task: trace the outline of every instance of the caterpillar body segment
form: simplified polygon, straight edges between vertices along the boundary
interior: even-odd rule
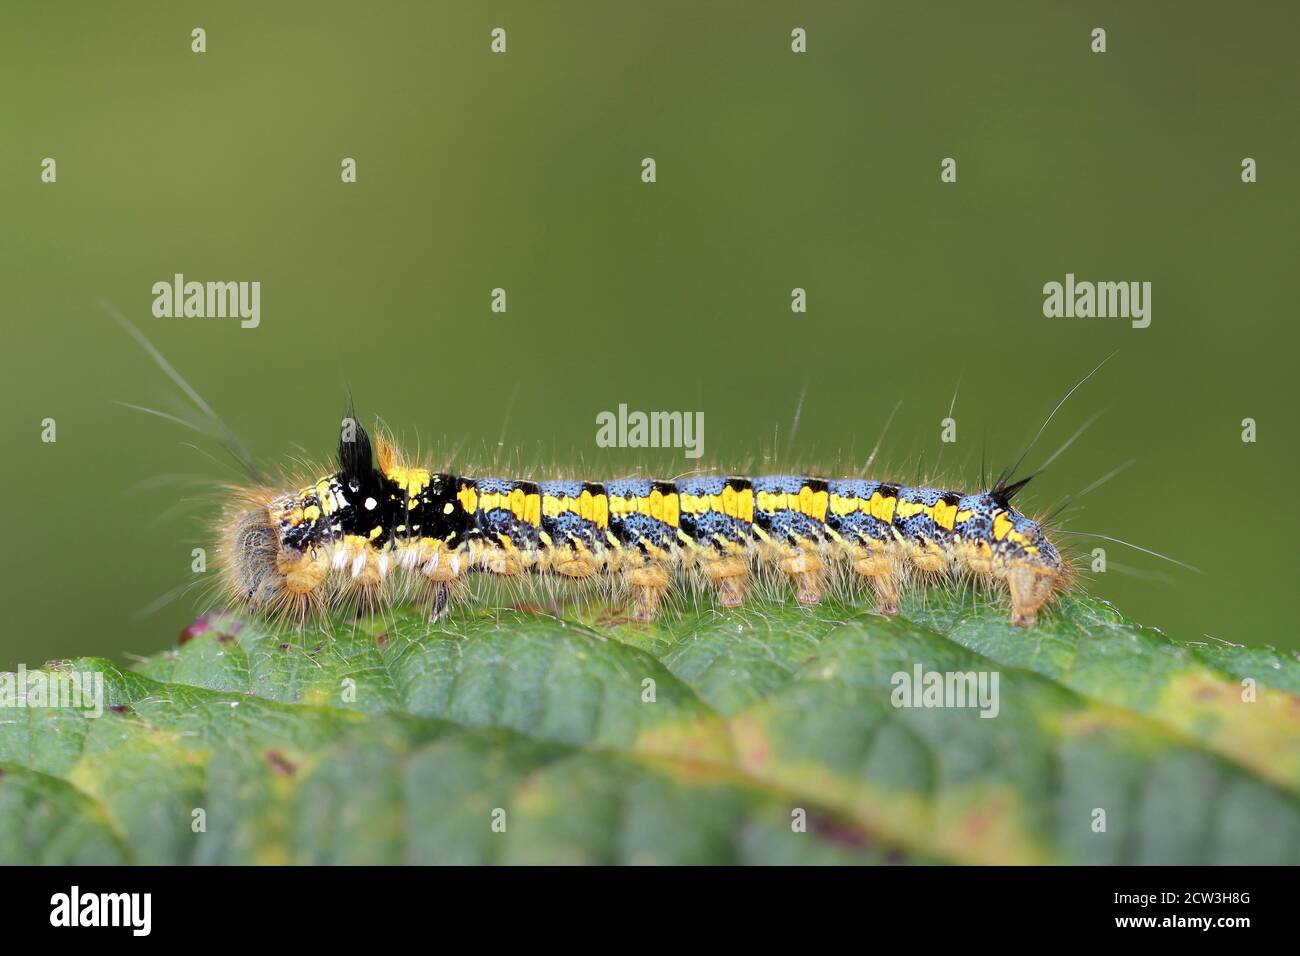
[[[435,618],[446,610],[452,587],[471,571],[507,576],[547,574],[570,580],[617,579],[629,589],[631,618],[652,621],[673,580],[687,572],[709,581],[723,608],[743,604],[756,570],[771,568],[787,579],[799,604],[818,604],[834,571],[846,569],[882,614],[895,614],[905,581],[962,572],[1003,583],[1010,596],[1013,623],[1032,627],[1039,611],[1068,583],[1069,571],[1040,525],[1009,506],[1017,485],[971,494],[864,479],[829,479],[804,475],[687,477],[673,482],[635,477],[605,481],[537,481],[440,473],[408,465],[390,442],[378,440],[376,465],[368,436],[359,428],[353,441],[340,443],[339,469],[294,492],[254,492],[227,516],[223,529],[223,578],[233,599],[257,611],[297,617],[346,598],[365,610],[397,597],[425,600]]]

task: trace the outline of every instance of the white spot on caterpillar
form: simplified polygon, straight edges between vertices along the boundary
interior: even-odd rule
[[[377,506],[377,502],[375,498],[371,497],[367,497],[364,503],[364,508],[367,510],[374,510]]]

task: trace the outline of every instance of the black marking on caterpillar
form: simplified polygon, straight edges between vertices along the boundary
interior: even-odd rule
[[[650,621],[677,573],[702,572],[727,608],[743,603],[750,578],[759,567],[776,568],[791,581],[800,604],[820,602],[829,572],[839,565],[870,586],[879,613],[896,614],[901,585],[910,571],[935,575],[960,571],[1002,584],[1010,594],[1012,622],[1027,627],[1069,582],[1071,573],[1039,523],[1014,510],[1010,501],[1029,479],[969,494],[931,487],[908,487],[864,478],[835,479],[806,475],[699,476],[670,481],[634,477],[604,481],[545,481],[440,473],[407,464],[394,445],[379,437],[374,444],[361,427],[339,446],[338,470],[295,492],[250,492],[223,524],[223,579],[234,601],[260,612],[300,616],[346,592],[363,608],[381,605],[385,584],[399,577],[427,599],[435,618],[447,610],[450,586],[472,571],[508,576],[542,573],[574,580],[620,578],[631,590],[631,618]]]

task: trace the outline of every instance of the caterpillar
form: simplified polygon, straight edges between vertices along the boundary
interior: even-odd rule
[[[1008,591],[1013,624],[1029,627],[1070,581],[1071,571],[1041,525],[1011,507],[1012,498],[1029,479],[1009,484],[1006,475],[984,492],[968,493],[861,478],[834,479],[805,475],[700,475],[671,480],[645,478],[543,481],[439,472],[411,464],[393,441],[377,433],[374,443],[364,428],[347,419],[335,469],[296,491],[265,489],[243,492],[220,523],[222,579],[232,601],[256,612],[300,618],[349,594],[363,607],[381,607],[387,587],[398,579],[427,601],[434,620],[447,612],[452,587],[471,571],[513,577],[538,573],[572,580],[621,580],[630,591],[630,618],[651,622],[676,576],[702,573],[724,608],[740,606],[756,570],[771,569],[788,579],[799,604],[818,604],[836,567],[868,586],[877,613],[897,614],[903,582],[911,575],[970,574]]]

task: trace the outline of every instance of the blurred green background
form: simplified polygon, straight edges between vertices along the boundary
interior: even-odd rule
[[[140,325],[265,464],[329,452],[349,387],[363,417],[381,416],[409,441],[490,460],[506,419],[505,454],[524,468],[561,461],[607,477],[642,463],[664,473],[755,464],[785,437],[802,389],[808,389],[791,461],[856,469],[901,401],[874,472],[906,478],[933,466],[953,390],[959,442],[938,464],[954,485],[975,485],[983,441],[995,466],[1012,460],[1059,396],[1113,349],[1119,354],[1071,400],[1027,461],[1037,464],[1094,413],[1103,415],[1024,496],[1039,512],[1132,458],[1137,463],[1083,499],[1068,526],[1125,538],[1203,568],[1202,576],[1110,544],[1111,570],[1088,585],[1137,619],[1177,637],[1300,647],[1289,611],[1296,579],[1294,310],[1300,137],[1295,5],[1079,4],[615,3],[7,3],[0,12],[0,207],[3,211],[5,531],[0,667],[84,653],[143,653],[172,645],[197,608],[193,593],[142,619],[136,612],[191,579],[191,548],[206,545],[219,482],[240,477],[213,441],[114,404],[114,399],[177,411],[180,394],[97,303],[105,298]],[[705,458],[596,448],[595,415],[619,405],[705,412]],[[246,331],[232,320],[154,319],[150,286],[179,272],[192,279],[261,281],[262,326]],[[1152,281],[1153,324],[1043,318],[1041,287],[1069,271],[1083,279]],[[958,183],[939,183],[940,159],[957,158]],[[508,30],[508,53],[489,53],[490,29]],[[509,312],[489,312],[490,289],[507,288]],[[342,157],[357,158],[359,182],[340,183]],[[808,30],[808,54],[790,53],[790,30]],[[1091,54],[1089,32],[1107,28],[1109,52]],[[1241,184],[1240,161],[1258,160],[1259,183]],[[808,313],[790,313],[793,287],[808,289]],[[1258,420],[1258,444],[1239,440],[1245,416]],[[208,53],[189,51],[193,27],[206,28]],[[58,183],[39,182],[45,156],[57,159]],[[645,156],[657,159],[658,183],[639,181]],[[57,419],[57,443],[40,442],[43,418]]]

